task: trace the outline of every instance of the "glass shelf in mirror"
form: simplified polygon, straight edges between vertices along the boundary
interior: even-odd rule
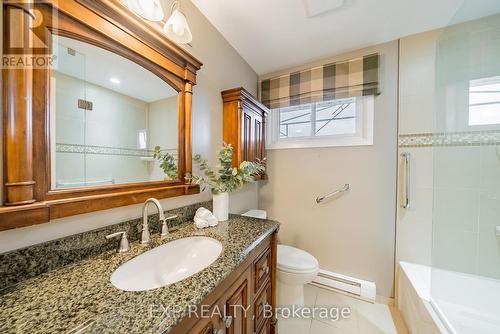
[[[65,37],[53,35],[52,43],[55,59],[51,67],[50,90],[51,188],[55,189],[130,183],[150,181],[175,180],[178,151],[178,92],[167,83],[151,72],[132,61],[114,53],[90,44]],[[170,168],[168,176],[154,157],[155,146],[160,146],[162,155],[168,154],[172,156],[174,164]]]

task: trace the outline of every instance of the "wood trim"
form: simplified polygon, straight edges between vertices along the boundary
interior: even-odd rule
[[[4,155],[11,159],[4,159],[4,204],[10,206],[29,204],[35,202],[34,191],[35,184],[33,177],[32,112],[31,103],[33,84],[33,73],[31,69],[21,70],[9,68],[3,68],[3,92],[4,100],[3,129]],[[9,20],[11,10],[22,14],[16,20],[12,20],[12,28],[20,32],[28,30],[30,17],[29,8],[30,4],[26,4],[22,11],[19,7],[6,4],[3,11],[4,20]],[[10,34],[4,29],[3,39],[5,47],[4,54],[8,54],[10,45],[16,45],[15,41],[11,40]],[[23,47],[21,52],[28,52],[28,33],[21,36]]]
[[[273,314],[272,319],[270,319],[271,334],[278,334],[277,324],[277,320],[275,312],[277,303],[276,297],[277,285],[277,255],[278,237],[279,227],[271,237],[271,285],[272,295],[271,302],[272,310]]]
[[[202,66],[202,62],[197,59],[175,43],[169,40],[162,31],[164,22],[150,22],[143,19],[129,10],[120,0],[105,0],[101,1],[79,0],[75,1],[81,3],[92,10],[99,15],[103,15],[108,20],[121,27],[122,30],[126,30],[129,34],[134,36],[139,39],[147,41],[147,44],[152,46],[180,66],[186,69],[187,73],[184,79],[188,79],[192,75],[195,79],[196,73]]]
[[[136,190],[107,194],[103,194],[58,200],[48,202],[50,210],[50,218],[55,219],[90,212],[103,210],[126,205],[141,203],[151,197],[158,198],[165,198],[186,195],[190,186],[183,185],[179,186],[168,186],[154,189]]]
[[[16,228],[24,227],[32,225],[46,223],[49,219],[49,209],[46,204],[42,202],[32,204],[13,206],[0,207],[0,216],[1,222],[0,227],[0,231]]]
[[[90,0],[67,0],[55,2],[35,2],[32,6],[43,15],[43,23],[32,30],[51,49],[52,33],[92,44],[122,56],[142,66],[162,79],[178,91],[178,157],[179,182],[157,181],[104,186],[51,190],[50,176],[50,69],[44,68],[2,69],[4,108],[3,116],[4,148],[3,160],[4,168],[3,182],[5,191],[4,207],[0,207],[0,230],[26,226],[47,222],[52,219],[143,202],[148,197],[164,198],[199,193],[199,187],[188,185],[184,179],[185,174],[191,172],[191,119],[192,87],[196,82],[196,72],[203,66],[198,60],[164,36],[158,28],[133,14],[117,0],[94,1]],[[10,54],[12,50],[8,41],[11,23],[5,7],[14,6],[25,10],[25,15],[30,15],[29,8],[3,2],[4,54]],[[21,32],[29,31],[26,20],[19,22]],[[23,54],[40,54],[40,49],[23,50]]]
[[[224,102],[241,101],[245,101],[249,102],[249,106],[254,105],[253,109],[257,111],[259,114],[263,113],[267,115],[269,111],[267,107],[262,104],[261,102],[245,89],[242,87],[238,87],[221,92],[222,97]]]
[[[151,197],[160,198],[167,198],[185,195],[192,195],[200,192],[199,185],[180,185],[174,186],[160,187],[156,189],[132,190],[118,193],[104,194],[74,198],[52,200],[25,205],[9,206],[0,207],[0,231],[16,228],[45,223],[50,220],[80,214],[140,203]]]
[[[184,92],[184,108],[183,106],[184,113],[183,117],[184,121],[184,126],[181,128],[184,129],[184,158],[185,156],[184,163],[185,163],[184,168],[189,174],[192,170],[192,160],[191,137],[191,126],[192,104],[192,97],[193,93],[192,90],[193,86],[191,82],[186,82]]]

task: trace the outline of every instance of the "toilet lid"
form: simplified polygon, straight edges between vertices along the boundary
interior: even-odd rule
[[[277,265],[278,269],[285,271],[300,272],[310,272],[317,271],[319,266],[317,259],[315,257],[303,250],[295,248],[290,246],[282,245],[278,245]]]

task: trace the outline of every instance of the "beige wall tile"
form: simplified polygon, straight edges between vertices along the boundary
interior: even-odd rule
[[[436,41],[440,34],[441,30],[432,31],[405,37],[400,40],[400,97],[399,130],[399,134],[424,133],[429,133],[434,131],[435,100],[435,81]]]

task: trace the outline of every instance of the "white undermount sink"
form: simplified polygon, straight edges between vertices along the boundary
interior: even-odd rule
[[[175,240],[148,251],[130,260],[119,267],[111,274],[111,283],[119,289],[127,291],[143,291],[157,288],[180,281],[197,273],[207,267],[218,258],[222,250],[222,246],[220,242],[212,238],[200,236],[195,236]]]

